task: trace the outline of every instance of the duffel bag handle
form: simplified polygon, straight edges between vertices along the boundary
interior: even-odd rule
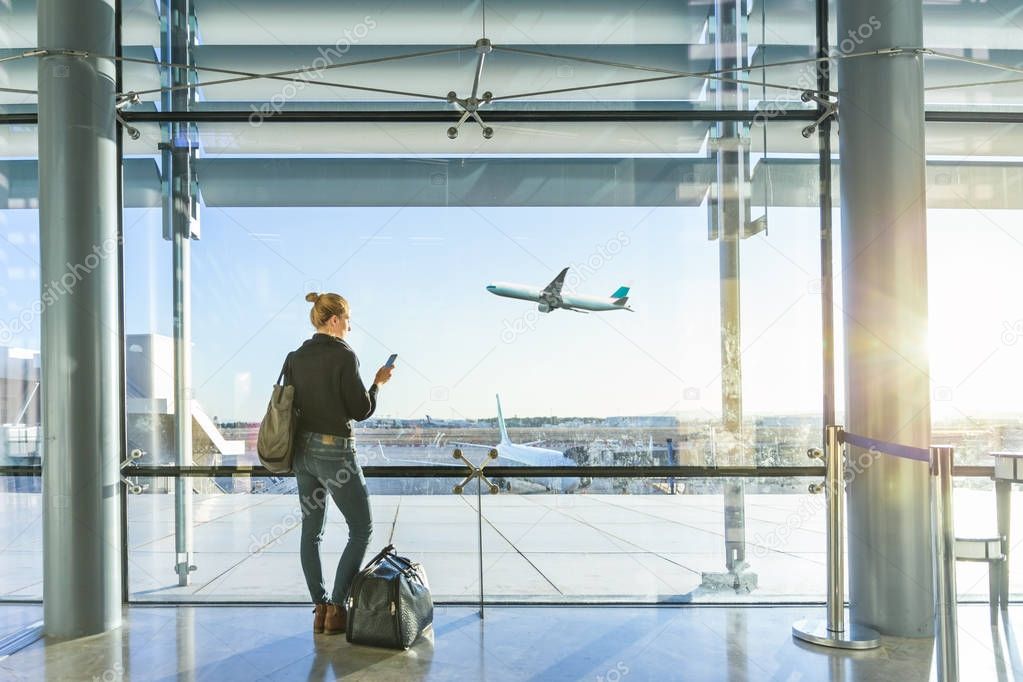
[[[415,580],[421,584],[425,584],[422,577],[417,569],[418,564],[403,557],[400,557],[395,554],[388,554],[384,558],[392,564],[401,573],[411,580]]]
[[[389,544],[380,551],[375,557],[365,564],[364,570],[369,567],[376,564],[394,551],[394,547],[393,544]]]
[[[387,560],[401,573],[405,575],[408,579],[413,579],[422,584],[423,580],[416,568],[417,564],[402,557],[397,556],[393,544],[389,544],[378,553],[374,558],[367,562],[363,570],[375,565],[382,561]]]

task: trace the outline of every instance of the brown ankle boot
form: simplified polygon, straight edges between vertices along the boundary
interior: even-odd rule
[[[346,611],[343,605],[327,604],[324,632],[327,634],[337,634],[345,632],[346,626]]]
[[[313,632],[317,634],[324,632],[325,622],[328,605],[321,603],[316,603],[314,606],[314,611]]]

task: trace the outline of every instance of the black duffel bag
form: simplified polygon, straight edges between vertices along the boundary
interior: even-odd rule
[[[407,650],[433,621],[433,604],[425,570],[422,565],[397,555],[392,544],[388,545],[366,565],[364,569],[353,579],[347,602],[346,640],[351,643],[396,649]]]

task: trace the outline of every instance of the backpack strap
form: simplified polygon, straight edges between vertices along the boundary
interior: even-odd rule
[[[293,353],[289,353],[287,355],[276,383],[281,386],[285,385],[282,380],[287,378],[287,372],[291,358]]]

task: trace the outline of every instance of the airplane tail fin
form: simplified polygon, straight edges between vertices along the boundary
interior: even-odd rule
[[[504,444],[510,443],[505,421],[504,419],[499,395],[496,396],[497,404],[497,411],[498,421],[501,443]]]
[[[617,307],[632,311],[627,305],[629,298],[630,287],[626,286],[620,286],[617,290],[613,292],[611,296],[613,304]]]

